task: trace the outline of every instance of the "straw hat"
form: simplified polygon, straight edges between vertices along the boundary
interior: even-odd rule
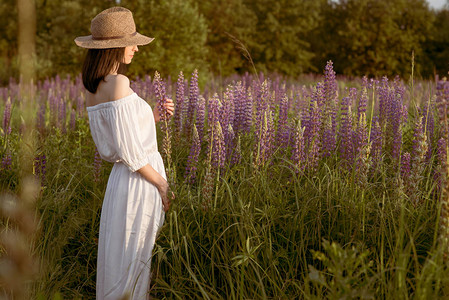
[[[131,11],[122,7],[113,7],[100,12],[91,22],[91,31],[92,35],[77,37],[74,42],[81,47],[91,49],[97,49],[116,48],[137,45],[146,45],[155,39],[139,34],[136,30],[135,23]]]

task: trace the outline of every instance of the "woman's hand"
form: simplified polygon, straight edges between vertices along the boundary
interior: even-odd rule
[[[154,185],[158,190],[161,196],[164,211],[167,212],[170,206],[170,199],[168,198],[175,199],[174,193],[170,189],[168,183],[164,177],[163,177],[155,170],[148,164],[136,171],[140,174],[148,181]]]
[[[168,184],[167,181],[165,181],[159,186],[158,187],[159,193],[160,193],[164,210],[166,212],[169,210],[171,202],[169,198],[170,196],[173,200],[175,198],[174,194],[170,189]]]
[[[167,98],[164,104],[164,107],[167,114],[168,119],[169,118],[173,115],[174,111],[174,104],[172,99]],[[155,122],[159,122],[160,120],[160,113],[158,107],[156,106],[153,111]]]

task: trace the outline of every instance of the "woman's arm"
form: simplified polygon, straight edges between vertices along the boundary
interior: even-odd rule
[[[161,196],[164,209],[166,213],[169,209],[170,205],[170,201],[168,198],[168,193],[169,187],[167,181],[153,168],[148,164],[136,171],[140,174],[148,181],[154,185],[155,185],[159,192]]]

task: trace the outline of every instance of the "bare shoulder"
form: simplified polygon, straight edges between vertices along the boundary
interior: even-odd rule
[[[125,75],[119,74],[117,75],[109,75],[105,78],[108,91],[110,92],[110,101],[113,101],[131,95],[133,92],[131,88],[130,87],[130,80]]]

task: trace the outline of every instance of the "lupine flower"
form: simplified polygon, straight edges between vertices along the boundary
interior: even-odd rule
[[[185,98],[184,91],[185,84],[184,81],[184,76],[182,71],[181,71],[178,77],[176,93],[176,107],[173,118],[174,119],[175,129],[175,136],[178,137],[182,131],[183,117],[184,117],[182,113],[184,109],[184,96]]]
[[[226,157],[226,161],[229,161],[231,166],[232,164],[232,156],[235,151],[236,138],[235,133],[231,124],[229,124],[227,129],[226,132],[225,141]]]
[[[230,133],[228,128],[231,128],[234,123],[234,106],[233,91],[231,86],[228,86],[224,94],[222,112],[220,115],[220,123],[223,129],[224,140],[225,142],[226,148],[230,147],[233,142],[234,136],[234,132]]]
[[[356,136],[355,140],[359,142],[355,147],[356,162],[355,167],[355,177],[359,186],[363,189],[367,188],[368,182],[368,175],[372,160],[370,155],[371,149],[371,145],[368,141],[367,131],[366,126],[366,117],[365,113],[361,113],[360,116],[355,135]]]
[[[411,156],[409,152],[404,152],[406,153],[402,154],[401,161],[401,177],[402,177],[404,181],[408,181],[408,179],[410,175],[411,169]]]
[[[170,183],[173,184],[175,177],[174,169],[172,168],[171,153],[171,128],[168,123],[168,113],[165,107],[166,99],[165,85],[163,81],[160,77],[160,75],[156,70],[154,78],[154,84],[155,94],[157,101],[158,109],[160,118],[161,130],[163,134],[162,151],[163,156],[165,159],[167,167],[167,171]]]
[[[232,87],[233,92],[234,112],[234,122],[232,125],[236,133],[238,133],[241,131],[243,120],[243,111],[244,109],[242,99],[242,91],[243,89],[241,80]]]
[[[197,133],[199,137],[200,143],[202,142],[203,138],[203,133],[205,117],[205,107],[206,105],[204,97],[200,95],[199,97],[196,116],[195,123],[195,125],[197,129]]]
[[[219,113],[221,104],[220,102],[217,94],[214,94],[212,98],[209,99],[208,104],[208,125],[210,129],[213,129],[214,124],[219,121]]]
[[[73,132],[76,128],[76,111],[72,109],[71,113],[70,122],[70,128]]]
[[[289,100],[284,91],[280,99],[279,113],[278,130],[277,128],[276,142],[277,146],[281,148],[285,148],[287,147],[289,142],[288,139],[288,133],[287,129],[288,123],[288,116]]]
[[[94,178],[94,182],[98,182],[100,181],[101,167],[102,163],[100,154],[99,153],[97,147],[95,150],[94,160],[93,167],[94,165],[93,172]]]
[[[368,80],[366,76],[363,77],[362,89],[358,103],[357,109],[358,111],[358,118],[360,118],[360,116],[362,113],[366,113],[366,108],[368,100],[368,92],[367,94],[368,86]]]
[[[237,140],[236,146],[234,149],[231,160],[231,165],[235,165],[239,163],[240,163],[242,154],[241,149],[241,144],[240,135],[238,135],[236,140]]]
[[[424,177],[423,175],[425,167],[425,161],[424,159],[427,152],[427,138],[423,131],[422,122],[422,117],[419,117],[415,124],[415,127],[413,143],[413,151],[411,159],[412,160],[410,176],[409,183],[410,199],[414,205],[417,205],[421,200],[419,185]]]
[[[185,177],[186,181],[191,184],[195,181],[199,155],[201,150],[201,144],[197,129],[195,125],[194,124],[193,133],[193,141],[191,146],[186,168]]]
[[[66,128],[65,124],[66,120],[66,104],[63,98],[60,98],[59,108],[59,112],[58,123],[60,126],[62,133],[64,133],[66,132]]]
[[[5,154],[2,159],[2,168],[3,170],[7,170],[11,169],[12,159],[11,155],[9,152]]]
[[[39,109],[38,112],[36,122],[36,126],[38,130],[42,133],[45,129],[45,108],[46,110],[45,104],[41,104]]]
[[[3,124],[3,130],[5,134],[10,134],[11,132],[10,122],[11,116],[11,101],[9,97],[8,100],[6,102],[4,111],[3,116],[3,121],[2,126]]]
[[[43,185],[45,180],[46,170],[46,158],[45,154],[44,154],[35,158],[34,163],[34,174],[37,180],[38,179],[41,183],[41,185]]]
[[[437,144],[438,149],[437,154],[438,166],[436,171],[437,173],[438,183],[440,188],[444,185],[446,185],[447,171],[447,142],[444,137],[439,139],[441,140],[438,140],[438,146]]]
[[[207,211],[210,208],[213,195],[213,191],[215,186],[215,180],[216,169],[212,168],[209,167],[206,172],[203,183],[202,187],[202,191],[203,203],[202,201],[203,210]]]
[[[222,128],[220,122],[216,121],[214,125],[212,133],[211,141],[212,143],[211,164],[213,168],[218,169],[223,169],[225,164],[226,153],[224,137]]]
[[[348,166],[352,166],[354,157],[353,140],[352,118],[351,105],[350,100],[351,102],[351,97],[344,97],[341,101],[341,126],[339,134],[340,140],[340,150],[341,156]]]
[[[329,107],[333,107],[336,103],[337,99],[338,88],[336,80],[336,74],[334,70],[333,69],[333,63],[332,61],[328,61],[326,65],[324,74],[325,76],[324,86],[324,90],[325,102],[331,106]],[[319,105],[322,103],[318,103]]]
[[[274,128],[273,119],[270,109],[265,109],[263,116],[263,120],[259,129],[256,137],[255,152],[255,160],[254,164],[256,168],[265,164],[268,160],[272,153],[273,146],[274,140]]]
[[[331,127],[327,131],[327,139],[330,143],[327,150],[333,152],[335,148],[333,145],[336,142],[331,139],[335,139],[336,129],[337,104],[338,100],[338,87],[336,79],[336,74],[333,69],[333,65],[332,61],[328,61],[325,69],[324,94],[325,108],[326,106],[325,115],[325,121],[330,117],[331,121]]]
[[[300,119],[297,123],[293,136],[294,141],[293,144],[292,158],[291,158],[294,165],[296,166],[295,171],[297,173],[304,170],[305,166],[305,154],[304,147],[305,149],[304,137],[304,133],[305,127],[301,127],[301,122]]]
[[[198,71],[195,69],[193,73],[190,81],[189,100],[188,99],[189,104],[188,115],[187,113],[186,123],[184,123],[184,125],[187,135],[190,136],[191,132],[191,127],[193,123],[195,113],[197,108],[199,95],[198,78]]]
[[[253,105],[252,96],[250,91],[249,90],[247,94],[243,91],[242,90],[241,98],[243,110],[242,117],[242,132],[249,133],[251,130],[252,123],[253,117]]]
[[[370,142],[372,146],[371,151],[372,160],[372,164],[373,170],[375,170],[382,156],[383,141],[382,138],[382,131],[379,123],[378,116],[374,116],[373,118],[371,130],[370,135]]]
[[[309,108],[309,114],[304,133],[307,144],[307,150],[308,156],[307,167],[312,170],[316,169],[318,162],[320,158],[321,148],[322,144],[320,135],[321,131],[321,111],[318,105],[317,98],[312,98]],[[317,84],[317,93],[323,90]]]

